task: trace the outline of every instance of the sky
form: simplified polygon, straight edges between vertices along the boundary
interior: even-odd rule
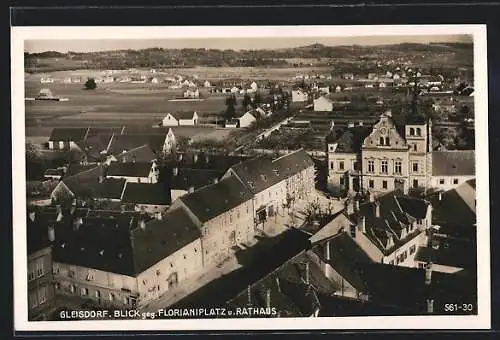
[[[191,48],[231,49],[235,50],[248,49],[272,49],[296,47],[310,45],[318,43],[330,46],[343,45],[378,45],[408,43],[451,42],[472,42],[472,36],[464,35],[430,35],[425,36],[364,36],[342,37],[320,37],[316,38],[310,37],[290,38],[286,37],[276,38],[201,38],[179,39],[123,39],[103,40],[99,39],[45,40],[26,40],[24,52],[37,53],[47,51],[54,51],[65,53],[69,51],[78,52],[89,52],[125,49],[164,48],[170,48],[174,49]]]

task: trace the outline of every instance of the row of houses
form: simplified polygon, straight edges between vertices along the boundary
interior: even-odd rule
[[[178,197],[164,213],[151,215],[141,211],[92,211],[79,205],[74,199],[71,206],[60,206],[29,211],[28,228],[46,231],[52,250],[55,291],[59,294],[78,296],[105,305],[132,307],[141,306],[170,291],[188,278],[211,268],[229,256],[231,248],[249,241],[260,231],[260,227],[268,217],[282,212],[292,197],[306,199],[314,188],[314,164],[303,149],[277,159],[260,157],[231,166],[217,183],[210,184]],[[133,182],[126,181],[125,191],[129,186]]]

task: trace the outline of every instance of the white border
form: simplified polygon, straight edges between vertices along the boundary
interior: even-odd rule
[[[170,330],[290,330],[313,329],[490,329],[490,258],[488,126],[486,36],[486,25],[390,25],[386,26],[284,26],[220,27],[17,27],[11,27],[12,105],[13,228],[14,256],[14,318],[16,331],[103,331],[108,330],[121,331],[144,330],[161,331]],[[219,319],[184,320],[96,321],[46,321],[28,322],[27,317],[27,266],[26,243],[25,164],[24,149],[25,133],[24,110],[24,40],[74,39],[152,39],[185,38],[282,37],[329,37],[366,36],[443,35],[470,34],[474,39],[475,109],[476,145],[476,172],[478,243],[478,316],[420,316],[374,317],[308,318],[246,319],[223,320]]]

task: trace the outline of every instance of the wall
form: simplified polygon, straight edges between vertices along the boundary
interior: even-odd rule
[[[54,279],[59,285],[56,289],[56,293],[65,295],[76,296],[91,299],[104,305],[123,306],[133,307],[126,299],[130,297],[138,297],[138,287],[136,278],[120,274],[103,271],[89,268],[66,264],[54,261],[53,266]],[[81,288],[88,288],[88,294],[84,295]],[[90,272],[93,275],[93,279],[87,281],[87,277]],[[95,294],[100,293],[100,298]],[[70,290],[73,286],[73,291]]]
[[[457,273],[463,270],[463,268],[461,268],[433,263],[432,264],[432,271],[434,272],[438,272],[452,274]],[[428,264],[425,262],[415,262],[415,267],[420,268],[424,268]]]
[[[171,115],[167,115],[162,121],[162,126],[178,126],[179,124],[178,120],[172,116]]]
[[[39,318],[45,309],[52,305],[54,295],[54,291],[52,283],[52,256],[50,247],[46,247],[28,256],[28,314],[29,320],[33,320]]]
[[[359,227],[357,227],[355,236],[353,239],[360,248],[375,262],[381,262],[384,255],[380,249],[374,244],[372,242],[364,233],[362,233]],[[348,234],[352,237],[350,233]]]
[[[415,261],[415,256],[419,247],[427,245],[427,237],[425,232],[421,231],[418,235],[410,239],[403,245],[390,254],[383,257],[383,263],[388,264],[401,266],[406,267],[419,267]],[[404,261],[398,263],[397,257],[401,258],[405,258]],[[406,252],[406,258],[401,256]]]
[[[207,267],[220,263],[229,256],[231,247],[242,243],[246,243],[253,239],[255,235],[254,225],[253,208],[252,199],[204,223],[202,227],[202,235],[201,239],[204,259],[204,266]]]
[[[185,190],[171,189],[171,198],[173,203],[177,198],[178,198],[188,193],[189,192]]]
[[[354,163],[358,162],[357,168],[361,170],[361,165],[360,161],[355,153],[342,153],[328,152],[328,184],[333,187],[344,189],[348,186],[348,176],[345,175],[349,171],[354,171]],[[339,164],[342,160],[344,164],[344,169],[341,169]],[[341,178],[343,178],[343,184],[341,184]]]
[[[118,176],[108,175],[105,177],[109,178],[120,179],[124,179],[127,181],[125,182],[136,183],[156,183],[155,178],[151,176],[149,177],[138,177]]]
[[[399,179],[404,180],[404,190],[408,190],[408,152],[403,150],[379,149],[371,149],[362,151],[362,165],[363,177],[362,184],[363,188],[377,192],[389,192],[395,190],[395,179]],[[395,174],[395,161],[401,161],[402,170],[401,175]],[[385,175],[381,171],[382,160],[387,160],[388,164],[388,171]],[[374,160],[374,172],[370,173],[368,170],[368,160]],[[369,183],[370,179],[374,181],[374,188],[370,188]],[[382,185],[384,180],[387,181],[387,189],[383,189]]]
[[[240,127],[242,128],[250,126],[252,123],[256,121],[255,117],[254,117],[250,114],[245,114],[239,119],[240,123]]]
[[[159,212],[163,212],[168,206],[169,205],[165,205],[141,204],[136,204],[134,210],[139,212],[143,211],[149,214],[153,214]]]
[[[68,189],[64,182],[60,181],[54,189],[51,194],[51,198],[55,200],[66,199],[73,196],[72,192]]]
[[[475,175],[469,175],[467,176],[432,176],[430,180],[430,188],[433,188],[448,191],[446,190],[451,190],[462,184],[468,180],[476,178],[475,177]],[[444,184],[441,184],[440,180],[444,180]],[[454,180],[458,180],[457,184],[454,184]]]
[[[322,97],[319,98],[315,100],[314,101],[314,111],[332,111],[333,109],[333,104],[324,98]]]
[[[138,275],[137,280],[139,295],[139,305],[143,305],[167,293],[179,285],[182,285],[185,280],[200,273],[203,267],[202,258],[202,248],[200,239],[197,239],[149,268]]]

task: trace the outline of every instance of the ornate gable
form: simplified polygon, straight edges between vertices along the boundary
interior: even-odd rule
[[[405,140],[398,132],[390,114],[391,113],[385,113],[380,116],[380,120],[373,127],[373,129],[369,136],[364,140],[362,148],[373,148],[394,149],[407,149],[408,147]]]

